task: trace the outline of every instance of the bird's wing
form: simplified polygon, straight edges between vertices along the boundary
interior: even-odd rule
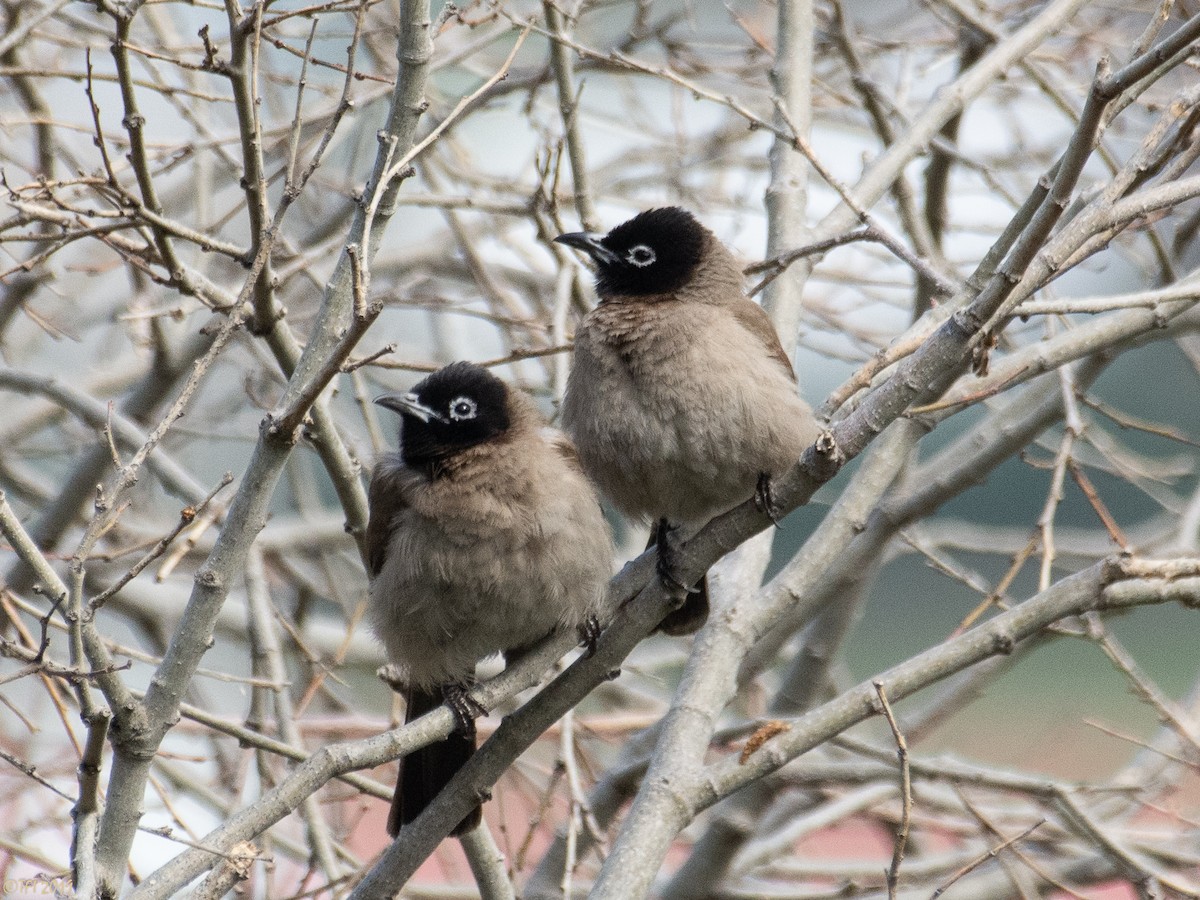
[[[383,567],[394,520],[398,512],[407,506],[402,480],[396,477],[398,466],[396,462],[385,457],[375,466],[368,488],[369,518],[366,534],[366,545],[369,576],[373,578],[379,574]]]
[[[729,307],[736,321],[744,328],[760,340],[768,354],[780,364],[794,382],[795,374],[789,358],[782,345],[768,314],[757,304],[743,297]]]

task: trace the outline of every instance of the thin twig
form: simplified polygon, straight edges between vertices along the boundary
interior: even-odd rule
[[[197,515],[203,512],[218,493],[233,481],[232,473],[225,473],[217,486],[194,507],[190,506],[183,509],[175,526],[155,544],[153,548],[137,562],[111,586],[93,597],[89,602],[90,609],[94,612],[102,607],[104,603],[117,593],[167,550],[178,535],[186,528],[193,523]]]
[[[1044,819],[1035,823],[1020,833],[983,853],[980,857],[958,871],[948,880],[939,886],[932,894],[932,900],[939,897],[956,882],[989,860],[995,858],[1002,852],[1023,840],[1044,823]]]
[[[892,711],[883,681],[874,681],[873,685],[883,713],[891,730],[896,743],[900,772],[901,817],[896,829],[892,859],[886,877],[889,900],[894,900],[899,884],[900,868],[904,858],[910,831],[912,807],[912,786],[907,743]]]

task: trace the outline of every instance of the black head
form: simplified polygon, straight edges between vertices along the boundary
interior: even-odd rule
[[[623,295],[636,296],[670,293],[685,286],[703,257],[708,231],[687,211],[677,206],[646,210],[603,235],[580,232],[560,235],[555,240],[586,252],[597,264],[596,290],[602,299]]]
[[[488,371],[471,363],[455,362],[426,377],[407,394],[388,394],[378,397],[375,402],[401,415],[401,455],[406,466],[415,467],[438,461],[503,434],[510,426],[506,385]]]

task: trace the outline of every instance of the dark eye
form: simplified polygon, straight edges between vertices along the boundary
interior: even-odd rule
[[[449,416],[451,420],[459,421],[472,419],[476,416],[477,408],[477,404],[473,399],[464,396],[454,399],[449,406]]]
[[[635,266],[640,268],[648,266],[652,264],[656,261],[656,255],[652,248],[644,244],[640,244],[630,248],[626,255],[626,261]]]

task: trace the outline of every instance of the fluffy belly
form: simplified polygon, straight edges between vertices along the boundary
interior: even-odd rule
[[[416,540],[402,532],[393,542],[387,564],[372,584],[370,612],[375,630],[387,649],[389,659],[404,671],[407,682],[420,688],[471,678],[478,660],[533,643],[564,624],[579,624],[588,610],[587,586],[571,585],[555,577],[557,572],[527,546],[483,541],[470,548],[454,547],[452,552],[438,542],[428,541],[418,530]]]
[[[578,441],[581,462],[611,501],[624,514],[643,521],[665,517],[674,524],[701,523],[753,496],[759,472],[777,473],[795,459],[781,438],[759,443],[756,453],[744,444],[745,430],[716,419],[699,421],[690,427],[665,427],[646,422],[643,417],[629,416],[620,424],[610,423],[604,434]]]
[[[586,471],[619,510],[638,519],[666,518],[674,524],[702,523],[753,496],[759,473],[778,474],[794,463],[817,431],[808,407],[798,395],[793,381],[776,360],[766,355],[760,342],[717,308],[692,303],[685,311],[676,303],[648,309],[597,308],[593,323],[577,336],[576,359],[563,409],[563,424],[574,440]],[[621,314],[643,318],[622,331]]]

